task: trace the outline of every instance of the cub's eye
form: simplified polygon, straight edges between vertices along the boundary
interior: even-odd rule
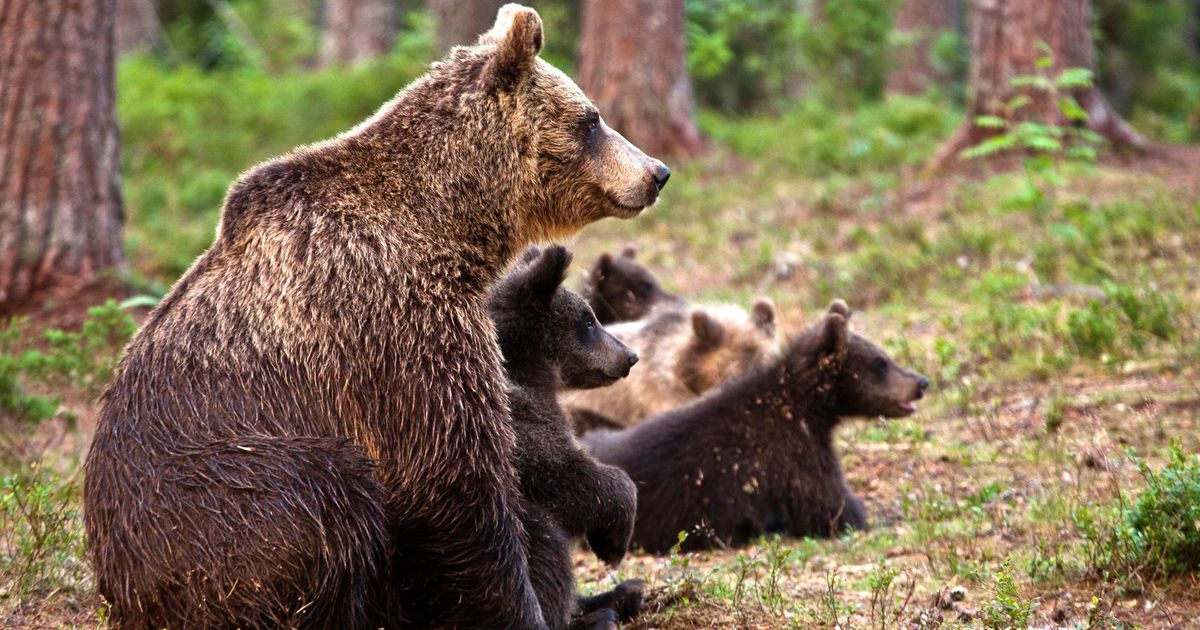
[[[877,377],[882,378],[886,375],[889,366],[887,361],[881,358],[874,361],[871,366],[871,370]]]

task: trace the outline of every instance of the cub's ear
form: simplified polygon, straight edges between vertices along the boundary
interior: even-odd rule
[[[498,90],[510,90],[517,86],[528,76],[544,43],[543,21],[535,10],[518,4],[506,4],[499,10],[495,24],[489,31],[480,36],[479,43],[496,45],[495,57],[489,62],[486,72],[488,88]]]
[[[602,272],[606,272],[612,269],[614,261],[610,253],[602,253],[599,257],[596,264],[596,268]]]
[[[622,257],[630,259],[635,259],[637,254],[636,248],[632,246],[627,246],[622,250],[621,255]]]
[[[849,332],[847,318],[842,314],[831,309],[826,315],[821,325],[821,332],[820,353],[822,357],[832,357],[839,358],[844,355],[848,345]]]
[[[691,318],[693,330],[696,337],[707,344],[714,345],[719,344],[724,334],[724,326],[706,311],[702,309],[698,309],[692,312]]]
[[[774,337],[776,333],[776,314],[773,302],[768,298],[763,297],[755,301],[752,308],[752,320],[755,327],[765,335],[769,337]]]
[[[564,247],[556,245],[543,250],[536,258],[532,259],[523,271],[525,292],[531,299],[541,301],[550,301],[564,280],[572,258],[571,253]]]
[[[539,257],[541,254],[541,249],[536,246],[530,246],[522,253],[519,259],[519,264],[524,265],[528,264]]]
[[[840,299],[835,299],[828,306],[827,312],[831,314],[836,313],[841,315],[847,322],[851,316],[851,311],[846,302]]]

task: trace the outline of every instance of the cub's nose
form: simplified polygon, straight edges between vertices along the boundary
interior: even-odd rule
[[[666,184],[672,171],[664,164],[659,160],[653,170],[653,175],[656,191],[660,191]]]
[[[930,383],[929,379],[926,377],[921,377],[921,378],[917,385],[917,398],[922,398]]]
[[[635,352],[631,351],[627,355],[629,368],[637,363],[639,359],[639,355]]]

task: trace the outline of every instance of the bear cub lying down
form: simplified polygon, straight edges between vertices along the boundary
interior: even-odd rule
[[[679,531],[687,532],[683,550],[744,545],[764,533],[777,532],[798,536],[828,536],[851,527],[862,530],[868,525],[862,502],[849,490],[832,443],[832,432],[844,416],[901,417],[912,413],[930,383],[926,377],[901,368],[876,345],[848,330],[849,308],[839,300],[831,304],[822,320],[789,343],[782,357],[769,366],[752,371],[685,407],[660,415],[630,430],[590,432],[583,441],[598,460],[624,468],[637,485],[639,497],[634,542],[650,553],[666,553],[677,541]]]
[[[589,388],[605,386],[625,377],[639,357],[601,327],[583,298],[561,286],[572,256],[561,246],[541,250],[530,249],[513,271],[492,290],[487,305],[494,323],[508,378],[511,420],[516,437],[514,464],[526,505],[525,527],[528,535],[528,557],[532,585],[549,628],[611,628],[618,619],[629,619],[640,610],[643,584],[635,580],[625,582],[609,593],[583,598],[575,598],[570,546],[572,537],[585,536],[596,556],[612,565],[620,562],[629,547],[636,511],[636,488],[621,469],[599,463],[580,448],[556,399],[560,387]]]

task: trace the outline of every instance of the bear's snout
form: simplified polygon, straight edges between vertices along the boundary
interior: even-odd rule
[[[660,192],[667,182],[671,174],[671,169],[660,161],[656,160],[656,163],[652,170],[652,176],[656,191],[656,193]]]
[[[917,384],[915,399],[922,399],[930,384],[930,381],[928,377],[921,376]]]

